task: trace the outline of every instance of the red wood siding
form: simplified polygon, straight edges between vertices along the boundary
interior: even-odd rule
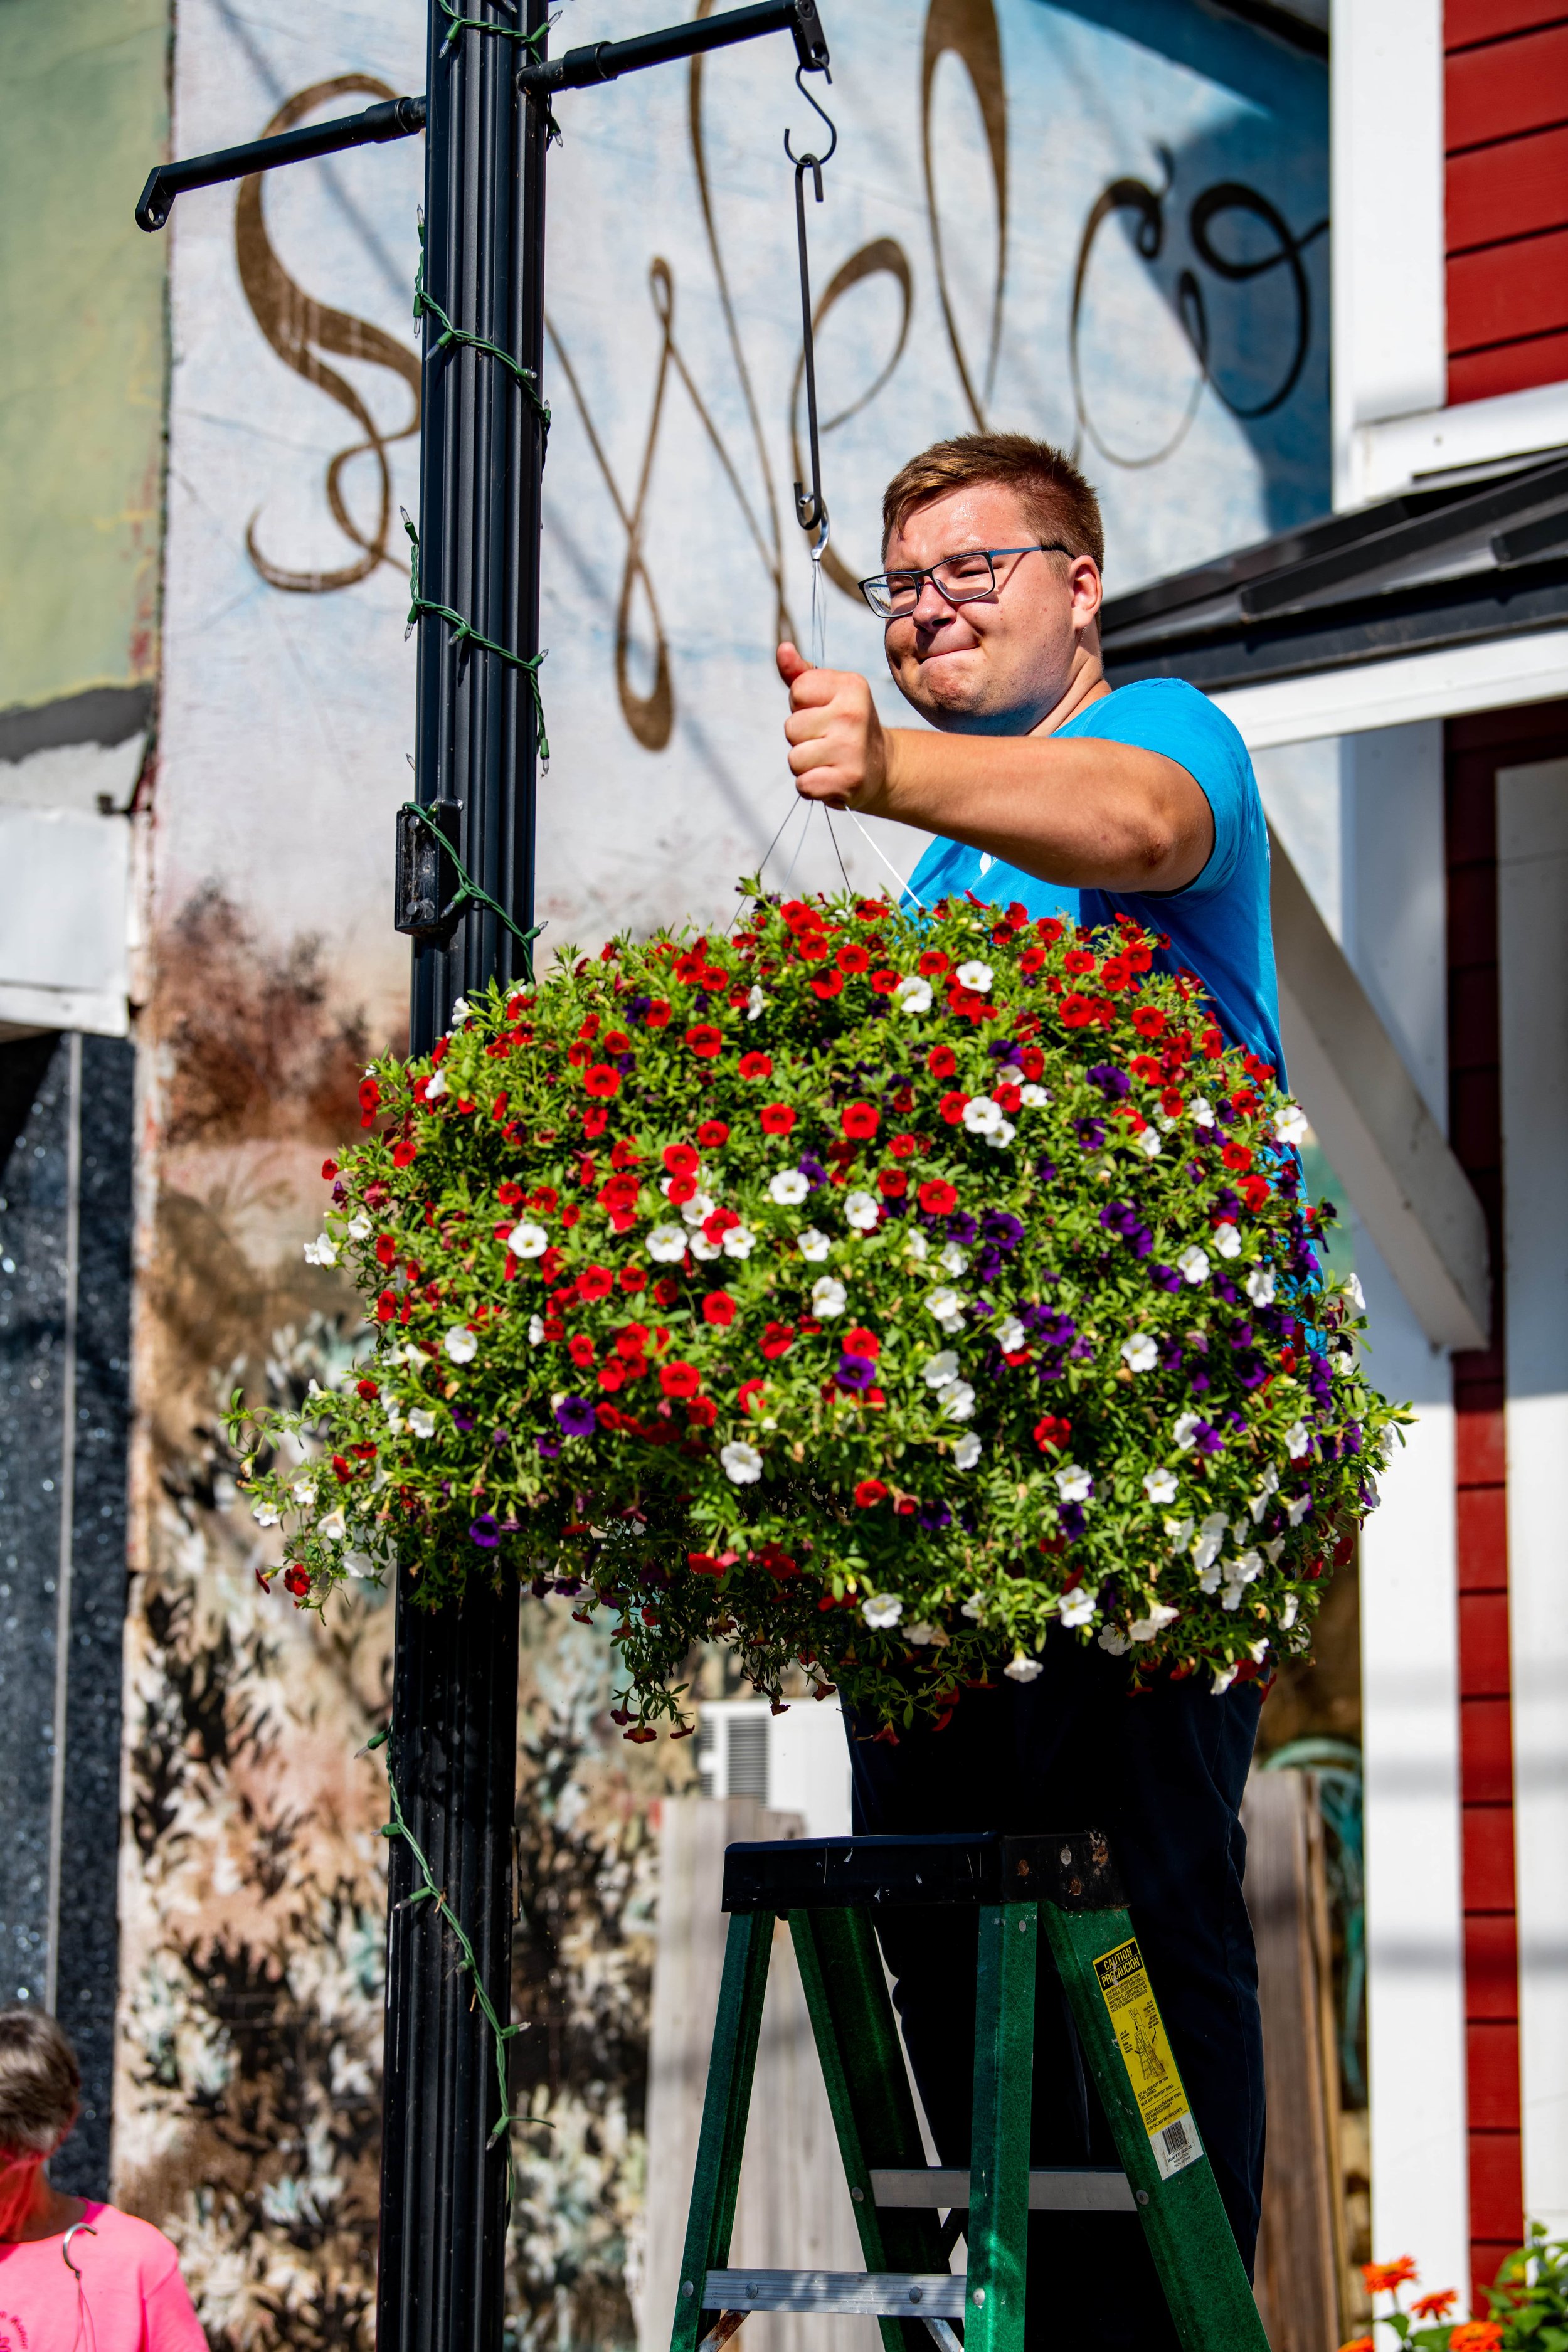
[[[1568,6],[1561,0],[1446,0],[1446,215],[1448,400],[1457,403],[1568,379]]]
[[[1522,2230],[1517,1953],[1512,1798],[1501,1292],[1501,1159],[1495,802],[1495,758],[1482,720],[1450,723],[1447,750],[1448,1052],[1451,1140],[1488,1213],[1494,1266],[1493,1346],[1454,1358],[1463,1888],[1472,2309],[1488,2308],[1480,2291]]]

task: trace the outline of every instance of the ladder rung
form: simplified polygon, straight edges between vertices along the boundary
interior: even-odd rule
[[[1028,2206],[1030,2210],[1086,2212],[1133,2210],[1136,2203],[1125,2176],[1118,2168],[1042,2168],[1030,2169]],[[967,2209],[970,2192],[970,2173],[963,2168],[923,2168],[908,2169],[875,2169],[870,2176],[874,2203],[880,2209]]]
[[[961,2318],[963,2315],[964,2276],[947,2273],[867,2273],[741,2269],[708,2272],[704,2283],[703,2308],[711,2311],[766,2311],[826,2315],[900,2315],[920,2318]]]

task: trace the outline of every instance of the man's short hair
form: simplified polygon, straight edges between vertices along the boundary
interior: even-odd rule
[[[969,483],[997,482],[1016,490],[1040,539],[1059,539],[1077,555],[1089,555],[1103,572],[1104,531],[1097,493],[1069,458],[1049,444],[1018,434],[982,434],[956,437],[936,443],[908,461],[889,483],[883,500],[883,554],[892,535],[912,509]]]
[[[52,2017],[30,2007],[14,2006],[0,2010],[0,2153],[50,2155],[73,2120],[79,2100],[80,2076],[76,2056],[68,2038]]]

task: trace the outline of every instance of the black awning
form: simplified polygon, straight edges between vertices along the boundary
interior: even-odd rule
[[[1108,602],[1102,614],[1103,657],[1113,686],[1150,677],[1176,677],[1213,691],[1568,625],[1568,454],[1556,452],[1479,477],[1474,474],[1289,531]]]

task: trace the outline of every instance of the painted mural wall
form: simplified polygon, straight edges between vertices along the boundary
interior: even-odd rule
[[[142,1412],[129,1676],[115,2185],[173,2233],[215,2344],[369,2344],[374,2253],[384,1780],[360,1746],[387,1706],[390,1612],[374,1592],[320,1634],[255,1581],[267,1538],[240,1510],[218,1413],[234,1388],[279,1398],[342,1373],[358,1344],[353,1300],[300,1251],[316,1230],[323,1154],[357,1123],[353,1090],[364,1053],[402,1031],[407,952],[389,927],[393,812],[408,793],[414,690],[401,507],[416,508],[420,371],[410,315],[422,159],[415,141],[182,199],[173,226],[166,617],[154,819],[137,1381]],[[840,144],[810,220],[833,541],[816,624],[834,664],[876,669],[879,640],[852,583],[876,563],[881,483],[915,446],[984,424],[1042,432],[1076,449],[1104,494],[1118,588],[1327,508],[1326,76],[1246,28],[1168,0],[860,0],[827,10]],[[780,40],[564,101],[551,184],[543,690],[554,757],[542,793],[540,908],[547,948],[677,919],[727,920],[734,886],[789,815],[773,643],[814,629],[812,572],[790,515],[800,333],[785,131],[814,131]],[[563,2347],[634,2341],[658,1801],[690,1778],[688,1750],[624,1748],[609,1721],[610,1655],[567,1612],[528,1609],[519,1818],[528,1895],[515,1948],[519,2192],[511,2284],[517,2341]],[[420,0],[330,0],[287,15],[182,0],[174,51],[174,147],[190,153],[425,85]],[[771,877],[877,884],[919,844],[828,829],[787,826]],[[660,23],[669,0],[571,0],[553,37],[563,46]]]

